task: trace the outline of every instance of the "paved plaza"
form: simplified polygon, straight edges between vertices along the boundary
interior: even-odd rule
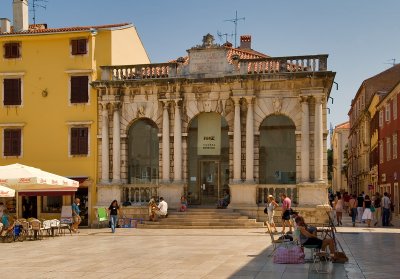
[[[206,279],[237,278],[286,278],[290,279],[311,278],[399,278],[400,268],[398,264],[400,257],[398,252],[400,248],[400,228],[368,228],[364,226],[354,228],[345,226],[338,228],[338,237],[349,258],[349,262],[345,264],[326,263],[324,267],[330,274],[317,274],[311,270],[310,264],[284,265],[274,264],[268,255],[272,250],[270,238],[262,229],[210,229],[198,230],[184,229],[180,230],[168,229],[162,230],[140,229],[118,229],[116,234],[111,234],[108,229],[82,229],[79,234],[46,238],[40,241],[27,241],[20,243],[0,243],[0,279],[39,278],[144,278],[202,278]]]

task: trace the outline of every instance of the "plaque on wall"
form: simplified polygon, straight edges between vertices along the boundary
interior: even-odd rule
[[[221,147],[221,116],[216,113],[203,113],[198,116],[198,155],[220,155]]]

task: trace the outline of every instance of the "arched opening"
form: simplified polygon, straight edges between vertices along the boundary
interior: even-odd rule
[[[188,201],[192,204],[216,204],[217,200],[223,196],[225,191],[229,191],[229,141],[228,132],[229,128],[227,122],[219,113],[202,113],[197,116],[190,122],[188,136]]]
[[[158,129],[155,123],[148,119],[140,119],[133,124],[129,129],[128,138],[128,183],[133,184],[154,184],[158,182],[159,166],[159,150]]]
[[[286,116],[282,115],[272,115],[263,120],[260,129],[259,170],[259,178],[260,184],[296,184],[296,149],[295,126],[292,120]]]

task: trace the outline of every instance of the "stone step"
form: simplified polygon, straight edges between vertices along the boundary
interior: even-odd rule
[[[155,222],[149,221],[145,221],[145,224],[151,224],[155,223],[164,224],[204,224],[208,223],[227,224],[241,224],[252,223],[256,223],[256,219],[235,219],[231,220],[221,219],[211,219],[191,220],[176,220],[178,219],[173,220],[169,219],[162,219]]]
[[[205,226],[193,225],[189,226],[181,225],[162,225],[156,224],[150,225],[142,224],[138,224],[137,228],[146,229],[234,229],[255,228],[259,228],[263,227],[263,224],[254,223],[254,224],[249,225],[245,226],[241,225],[236,225],[228,226],[222,225],[224,226],[218,225],[209,225]]]
[[[248,219],[248,216],[238,215],[209,215],[211,214],[203,215],[176,215],[168,214],[168,218],[166,219],[177,219],[181,220],[186,219],[215,219],[213,218],[220,219]]]
[[[215,215],[232,216],[241,216],[241,214],[237,212],[229,212],[225,213],[215,212],[202,212],[198,211],[194,212],[189,211],[187,212],[177,212],[169,211],[168,214],[171,215]]]

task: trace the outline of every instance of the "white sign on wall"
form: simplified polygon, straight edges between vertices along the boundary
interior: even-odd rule
[[[216,113],[203,113],[198,116],[198,155],[220,155],[221,147],[221,116]]]

